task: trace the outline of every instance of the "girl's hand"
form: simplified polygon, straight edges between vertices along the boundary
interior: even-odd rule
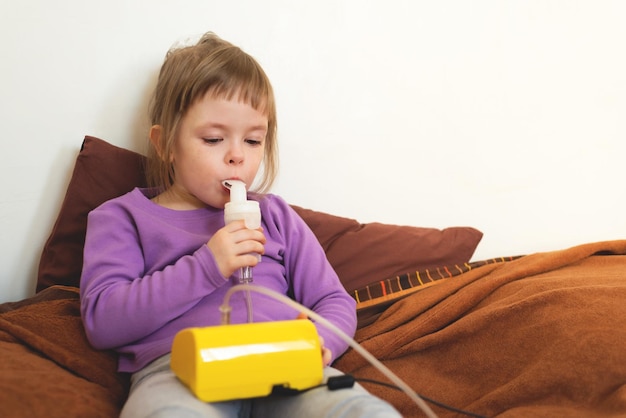
[[[323,365],[324,367],[329,366],[332,358],[332,351],[324,346],[324,341],[323,337],[319,336],[321,348],[321,352]],[[306,314],[301,312],[297,315],[296,319],[306,319],[308,318]]]
[[[225,278],[229,277],[240,268],[248,266],[255,267],[259,261],[258,255],[264,254],[264,246],[266,239],[261,228],[255,230],[246,228],[243,220],[238,220],[230,223],[219,230],[212,236],[207,245],[213,254],[220,272]]]
[[[320,336],[320,342],[321,346],[322,356],[323,365],[324,367],[329,366],[332,358],[332,351],[324,346],[324,341],[323,337]]]

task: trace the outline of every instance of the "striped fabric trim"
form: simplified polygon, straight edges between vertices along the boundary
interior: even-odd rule
[[[379,303],[397,299],[408,294],[431,286],[479,267],[489,264],[493,264],[511,261],[519,258],[523,256],[508,256],[449,266],[445,266],[408,273],[369,284],[352,292],[352,297],[357,301],[357,310],[373,306]]]

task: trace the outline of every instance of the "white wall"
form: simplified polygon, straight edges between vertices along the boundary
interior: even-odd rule
[[[485,233],[474,259],[558,249],[585,242],[626,237],[624,166],[626,127],[626,2],[589,0],[479,1],[244,1],[230,2],[206,0],[168,1],[2,0],[0,8],[2,151],[0,213],[0,301],[21,299],[33,293],[39,255],[57,214],[82,137],[87,133],[142,152],[147,98],[166,50],[176,41],[212,30],[256,56],[273,80],[279,108],[282,172],[275,191],[294,204],[362,220],[437,227],[471,224]]]

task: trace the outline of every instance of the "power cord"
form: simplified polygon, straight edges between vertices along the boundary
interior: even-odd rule
[[[272,395],[294,396],[316,389],[326,387],[330,390],[336,390],[353,387],[355,382],[364,383],[368,383],[383,386],[397,390],[402,391],[402,389],[395,385],[388,383],[371,379],[361,378],[356,378],[351,375],[345,374],[346,375],[333,376],[329,378],[326,383],[301,390],[289,388],[284,386],[276,386],[273,388]],[[461,409],[454,407],[419,394],[420,398],[428,402],[441,408],[475,418],[486,418],[485,416]]]

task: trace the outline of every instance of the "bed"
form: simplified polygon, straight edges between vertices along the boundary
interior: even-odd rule
[[[422,396],[484,417],[626,417],[626,240],[583,243],[572,248],[469,262],[483,235],[477,228],[457,226],[442,229],[369,223],[294,206],[317,236],[348,292],[357,300],[359,325],[355,339]],[[144,156],[94,137],[85,137],[59,214],[41,255],[35,295],[24,300],[0,304],[0,417],[84,417],[116,418],[128,392],[128,376],[116,372],[116,353],[92,349],[87,341],[81,324],[78,289],[87,212],[104,201],[145,184],[143,173]],[[357,379],[372,392],[392,402],[405,417],[424,416],[412,400],[399,390],[377,382],[390,382],[351,348],[334,365]],[[464,416],[431,403],[432,410],[441,417]]]

